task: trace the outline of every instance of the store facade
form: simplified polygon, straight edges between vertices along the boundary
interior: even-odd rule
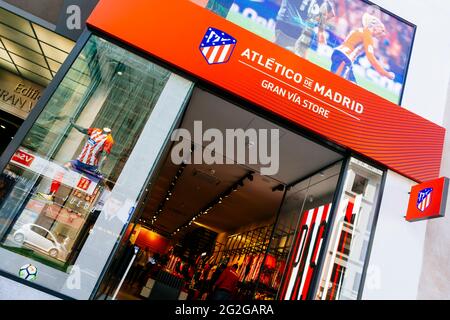
[[[198,264],[204,269],[211,264],[238,264],[241,283],[252,283],[251,287],[242,286],[239,294],[247,299],[358,299],[362,297],[388,168],[417,182],[438,177],[445,129],[434,124],[314,65],[187,1],[175,1],[171,4],[137,0],[130,4],[99,4],[88,22],[89,30],[84,33],[37,106],[1,159],[0,168],[9,182],[0,201],[1,271],[3,276],[60,298],[91,299],[116,298],[127,272],[129,240],[140,228],[160,237],[161,255],[167,255],[167,273],[184,275],[181,265]],[[205,197],[206,189],[186,178],[186,171],[210,180],[218,177],[223,166],[203,168],[192,160],[173,164],[174,132],[182,128],[195,137],[195,122],[200,120],[223,133],[229,128],[281,130],[284,138],[280,140],[280,170],[264,179],[262,161],[239,163],[234,154],[221,154],[234,169],[224,174],[218,191]],[[219,216],[220,208],[241,191],[258,200],[258,192],[245,189],[250,185],[261,187],[268,184],[259,195],[259,200],[277,195],[264,209],[243,198],[228,214],[247,203],[249,211],[271,211],[262,217],[256,215],[244,225],[240,216],[233,226],[225,209]],[[199,228],[216,246],[191,253],[175,249]],[[197,197],[202,200],[197,208],[179,210],[189,214],[177,219],[165,218],[166,205],[178,194],[184,206]],[[188,275],[175,291],[177,298],[195,297],[194,275]],[[158,281],[143,286],[141,297],[152,297],[151,291],[158,289]],[[208,145],[191,138],[192,151],[207,149]],[[119,22],[124,14],[135,18],[125,26]],[[208,40],[220,37],[221,46],[211,46]],[[170,22],[163,19],[169,13],[180,18]],[[151,30],[151,37],[143,36],[143,30]],[[254,139],[244,143],[250,151]],[[298,158],[297,167],[288,160]],[[220,219],[210,218],[215,210]],[[139,235],[140,231],[132,243],[139,244]],[[189,196],[187,189],[198,190]],[[151,242],[139,249],[153,247]],[[192,26],[191,16],[198,17]]]

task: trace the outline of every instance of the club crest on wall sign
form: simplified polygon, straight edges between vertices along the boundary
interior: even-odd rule
[[[412,187],[411,189],[408,210],[406,217],[406,220],[411,222],[414,221],[443,217],[445,214],[446,205],[448,197],[448,193],[449,179],[445,177],[441,177],[441,178],[426,182]]]
[[[220,64],[228,62],[233,52],[237,42],[235,38],[224,32],[220,30],[215,28],[209,27],[204,36],[202,41],[200,45],[200,50],[207,63],[211,65],[216,64]]]
[[[420,191],[419,190],[417,201],[417,207],[420,211],[424,212],[429,206],[431,204],[432,198],[431,199],[433,188],[426,188]]]

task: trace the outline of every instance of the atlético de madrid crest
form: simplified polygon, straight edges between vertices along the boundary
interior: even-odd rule
[[[418,192],[417,207],[418,209],[423,212],[424,211],[428,208],[431,203],[431,200],[433,188],[426,188]]]
[[[220,64],[228,62],[233,52],[237,42],[237,40],[228,34],[220,30],[215,28],[209,27],[200,45],[200,49],[201,53],[206,60],[208,64]]]

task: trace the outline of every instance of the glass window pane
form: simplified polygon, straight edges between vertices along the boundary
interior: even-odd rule
[[[59,69],[61,66],[61,64],[57,62],[50,59],[48,59],[48,62],[50,66],[51,70],[51,71],[56,73]]]
[[[356,300],[360,288],[361,277],[367,254],[370,237],[376,212],[376,205],[379,196],[383,174],[380,170],[356,159],[352,158],[349,165],[343,193],[340,200],[328,246],[327,252],[316,298],[324,300]]]
[[[45,67],[36,64],[30,61],[11,53],[11,58],[12,56],[13,61],[17,66],[22,68],[23,69],[36,73],[36,74],[48,79],[52,79],[52,77],[50,71]]]
[[[34,36],[33,31],[31,28],[30,22],[25,19],[14,14],[4,9],[0,9],[0,21],[4,24],[13,26],[17,29],[31,36]]]
[[[43,55],[31,50],[16,43],[5,39],[3,41],[6,47],[6,49],[14,53],[23,58],[25,58],[32,61],[33,62],[42,66],[45,66],[46,64],[45,60]]]
[[[41,44],[43,51],[45,55],[53,60],[58,61],[56,62],[62,63],[64,62],[68,55],[67,53],[45,43],[41,42]]]
[[[87,299],[94,289],[103,269],[134,212],[137,200],[165,143],[191,89],[192,83],[171,73],[167,70],[93,35],[54,93],[2,174],[2,181],[7,181],[0,200],[0,268],[16,276],[21,266],[31,262],[38,270],[37,283],[75,298]]]
[[[11,59],[10,59],[8,54],[6,50],[0,48],[0,58],[9,62],[11,62]]]
[[[23,46],[28,47],[33,50],[40,53],[40,49],[37,41],[36,38],[27,35],[23,33],[13,29],[5,25],[1,24],[0,25],[0,35],[7,39],[18,43]]]
[[[51,80],[47,78],[42,77],[42,76],[24,69],[19,67],[18,68],[20,73],[20,77],[21,76],[29,80],[41,85],[45,87],[48,86]],[[17,73],[17,71],[15,71],[13,72]]]
[[[5,69],[13,73],[17,74],[17,70],[14,65],[10,61],[8,57],[8,61],[4,60],[0,58],[0,67]]]
[[[67,53],[68,53],[72,50],[74,46],[74,42],[69,39],[66,38],[61,36],[54,32],[33,23],[33,27],[39,40],[39,41],[44,42],[49,45],[53,45],[58,47],[57,48]]]

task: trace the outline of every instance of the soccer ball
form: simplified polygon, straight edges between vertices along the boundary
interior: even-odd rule
[[[19,277],[26,280],[31,281],[35,280],[37,276],[37,269],[34,265],[28,264],[23,266],[19,269]]]

